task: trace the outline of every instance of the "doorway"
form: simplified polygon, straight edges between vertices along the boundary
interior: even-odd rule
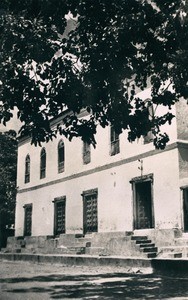
[[[66,230],[65,220],[66,206],[66,197],[59,197],[54,199],[54,209],[55,213],[54,220],[54,234],[55,236],[59,236],[60,234],[64,234]]]
[[[24,228],[24,236],[31,236],[32,230],[32,204],[28,204],[24,206],[25,212]]]
[[[98,230],[98,212],[97,193],[97,189],[95,190],[91,190],[83,192],[82,197],[83,195],[83,219],[84,225],[83,223],[84,230],[84,234],[95,232],[99,231]]]
[[[153,202],[153,195],[152,191],[153,187],[153,181],[150,177],[146,176],[145,177],[145,178],[141,177],[136,180],[132,180],[133,188],[133,208],[134,214],[133,218],[134,222],[134,229],[147,229],[152,228],[154,227],[154,223]]]
[[[188,232],[188,190],[187,188],[183,190],[183,223],[184,231],[187,232]]]

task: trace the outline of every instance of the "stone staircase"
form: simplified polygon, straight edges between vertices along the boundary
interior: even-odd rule
[[[86,252],[87,247],[90,246],[90,242],[88,242],[88,238],[83,239],[83,236],[67,235],[64,236],[66,237],[64,242],[62,242],[62,238],[61,236],[57,238],[57,237],[50,236],[30,237],[9,237],[7,241],[7,247],[1,249],[1,252],[6,253],[31,253],[36,254],[34,253],[41,254],[70,254],[68,255],[77,254],[85,254]]]
[[[6,253],[49,254],[78,255],[101,256],[118,256],[127,257],[150,258],[188,258],[188,234],[181,233],[175,234],[168,232],[160,238],[150,234],[147,232],[143,232],[137,231],[133,232],[120,232],[98,233],[93,233],[85,235],[79,234],[63,234],[58,237],[51,236],[25,237],[9,237],[7,243],[7,247],[0,251]]]
[[[175,238],[172,244],[168,246],[160,247],[159,250],[158,257],[161,258],[187,258],[188,256],[188,238],[187,234],[183,234],[181,237]]]
[[[148,258],[155,258],[157,255],[158,248],[155,245],[147,236],[134,236],[133,234],[132,239],[132,240],[136,242],[136,246],[137,244],[140,248],[140,252],[141,251],[145,254],[146,254]]]
[[[134,257],[138,257],[153,258],[157,256],[157,248],[153,242],[146,236],[137,236],[132,233],[134,232],[116,232],[112,233],[93,233],[85,236],[81,235],[67,234],[63,234],[58,237],[49,236],[29,237],[12,237],[8,238],[7,247],[0,250],[5,253],[13,253],[54,254],[77,255],[105,256],[115,256]]]

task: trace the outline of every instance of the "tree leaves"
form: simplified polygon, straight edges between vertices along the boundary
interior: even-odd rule
[[[11,130],[4,133],[0,133],[0,227],[2,226],[14,224],[15,205],[16,201],[16,173],[17,167],[16,169],[17,159],[17,146],[16,135],[15,131]]]
[[[166,136],[159,136],[160,126],[169,122],[170,109],[181,97],[188,97],[187,77],[188,49],[188,27],[187,5],[185,1],[152,1],[125,0],[119,1],[95,0],[80,1],[68,0],[34,0],[18,1],[16,5],[13,0],[2,0],[0,7],[0,79],[2,83],[0,87],[0,98],[1,104],[0,120],[5,123],[11,118],[10,109],[16,106],[18,110],[18,116],[23,123],[20,131],[21,135],[30,135],[34,144],[52,139],[59,132],[70,139],[79,135],[85,141],[95,143],[95,135],[97,123],[104,127],[111,123],[119,134],[125,128],[129,133],[127,138],[131,141],[152,130],[155,136],[154,145],[159,148],[164,146],[168,139]],[[156,107],[165,106],[169,108],[169,114],[164,115],[162,119],[157,116],[145,114],[146,103],[135,94],[151,86],[151,100]],[[62,126],[54,129],[50,127],[50,120],[60,115],[65,109],[69,110],[71,115]],[[78,119],[78,113],[85,108],[92,116],[87,119]],[[66,29],[67,19],[69,28]]]

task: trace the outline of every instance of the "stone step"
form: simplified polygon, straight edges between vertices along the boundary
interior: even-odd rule
[[[146,239],[148,240],[136,240],[136,244],[149,244],[153,241]]]
[[[85,248],[86,247],[91,247],[92,243],[91,245],[91,242],[86,242]]]
[[[19,243],[21,248],[25,248],[26,246],[26,241],[24,240],[20,240]]]
[[[82,238],[86,237],[82,234],[77,234],[79,233],[75,234],[75,238],[77,239],[78,238]]]
[[[58,244],[56,247],[54,246],[56,248],[62,248],[60,247],[65,248],[84,248],[88,245],[87,244],[86,242],[74,242],[76,243],[65,244],[67,245],[62,244]],[[89,247],[91,244],[92,243],[89,243]]]
[[[182,258],[183,257],[182,253],[169,253],[169,257],[180,258]]]
[[[81,242],[85,243],[86,242],[91,242],[92,238],[93,237],[79,237],[81,238],[76,238],[75,241],[79,243]]]
[[[23,249],[19,248],[13,248],[8,250],[10,254],[11,253],[21,253],[21,250]]]
[[[23,236],[20,236],[16,237],[16,240],[24,240],[26,238]]]
[[[148,237],[146,236],[134,236],[134,235],[130,238],[133,240],[139,241],[148,240]]]
[[[165,258],[182,258],[183,256],[181,252],[166,252],[161,254],[160,252],[159,258],[162,258],[160,257]]]
[[[0,252],[5,253],[9,253],[10,251],[10,249],[5,248],[1,248]]]
[[[57,248],[59,252],[59,253],[66,254],[85,254],[85,247],[74,247],[70,246],[72,247],[59,248],[61,247]]]
[[[87,247],[85,250],[85,254],[94,255],[104,255],[105,253],[105,249],[102,247]]]
[[[188,246],[188,238],[182,237],[180,238],[174,239],[174,241],[175,245],[180,246]]]
[[[75,242],[74,246],[75,246],[78,247],[76,246],[82,247],[86,247],[86,245],[91,245],[91,243],[92,239],[86,238],[82,238],[80,239],[76,239]]]
[[[154,258],[158,255],[157,254],[156,252],[149,252],[151,253],[147,253],[147,257],[150,258]]]
[[[149,248],[144,248],[142,249],[144,253],[145,252],[156,252],[157,253],[158,248],[156,247],[147,247]]]
[[[159,251],[163,253],[167,252],[171,253],[170,252],[174,253],[172,252],[178,252],[182,253],[183,252],[188,253],[188,246],[164,246],[166,247],[161,247],[160,246]]]
[[[139,244],[140,248],[146,248],[151,247],[155,247],[155,244],[153,243],[147,243],[143,244]]]
[[[125,236],[133,236],[133,231],[126,231],[125,234]]]
[[[21,253],[30,254],[30,253],[34,253],[38,252],[39,254],[39,251],[36,251],[39,249],[32,248],[26,249],[28,248],[22,248],[21,251]]]

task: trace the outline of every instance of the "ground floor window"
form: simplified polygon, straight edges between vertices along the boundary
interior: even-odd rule
[[[188,188],[184,189],[183,190],[183,223],[184,231],[187,232],[188,232]]]
[[[32,230],[32,204],[26,204],[24,207],[25,211],[24,226],[24,236],[31,236]]]
[[[83,197],[83,222],[84,234],[88,233],[97,232],[98,230],[98,190],[96,189],[91,189],[93,190],[84,191],[82,195]]]
[[[54,235],[57,236],[61,234],[65,233],[66,229],[65,221],[66,207],[66,196],[62,197],[55,198],[53,202],[54,202]]]
[[[153,198],[153,174],[148,174],[150,175],[146,175],[134,178],[131,181],[133,192],[133,223],[134,229],[142,229],[153,228],[154,226],[154,219]]]

